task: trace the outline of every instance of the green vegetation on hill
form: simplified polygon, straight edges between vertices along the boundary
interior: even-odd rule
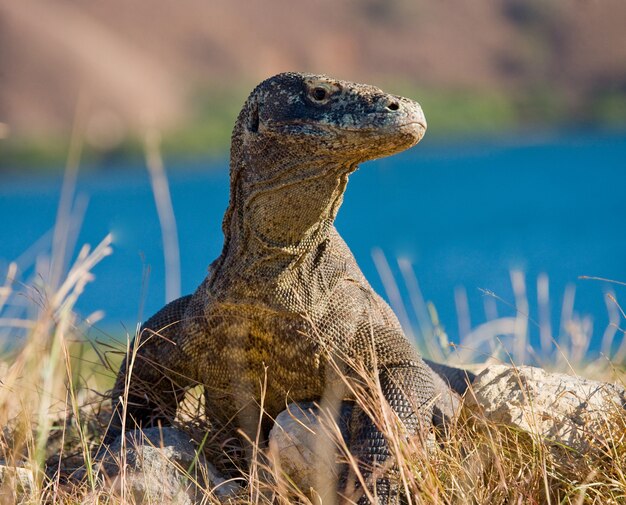
[[[382,87],[395,93],[416,99],[422,104],[428,121],[428,136],[432,138],[453,140],[458,137],[485,137],[538,126],[549,129],[570,128],[582,125],[611,129],[626,129],[626,93],[610,92],[600,94],[581,105],[571,106],[563,96],[548,89],[537,88],[531,92],[506,95],[502,93],[444,89],[422,89],[408,83],[392,82]],[[179,127],[163,132],[163,153],[177,158],[212,156],[227,156],[231,130],[241,105],[252,85],[234,89],[210,88],[197,92],[192,102],[195,106],[187,122]],[[0,139],[0,169],[23,169],[40,171],[63,166],[69,142],[68,138]],[[143,156],[142,138],[135,133],[111,151],[103,151],[87,145],[84,153],[86,161],[120,162]]]

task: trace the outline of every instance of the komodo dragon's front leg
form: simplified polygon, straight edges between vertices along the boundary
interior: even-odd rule
[[[370,493],[376,496],[380,505],[398,502],[401,487],[395,462],[391,459],[392,453],[387,439],[389,427],[379,426],[380,419],[373,420],[363,409],[355,407],[351,425],[351,451],[360,461],[360,471],[368,486]],[[398,364],[381,371],[379,377],[381,392],[395,415],[402,424],[405,437],[421,437],[423,443],[428,443],[428,428],[431,424],[432,400],[425,399],[429,392],[432,398],[432,384],[428,382],[429,377],[425,376],[423,368],[411,362],[404,364]],[[370,504],[365,494],[359,499],[358,504]]]
[[[113,414],[105,442],[110,442],[119,434],[123,426],[129,428],[154,426],[161,422],[173,419],[178,404],[185,390],[193,381],[193,371],[184,366],[190,363],[178,345],[185,313],[192,296],[184,296],[168,304],[146,321],[131,344],[129,351],[123,361],[111,394],[113,409]]]
[[[360,463],[359,472],[366,479],[369,493],[376,496],[379,504],[397,503],[401,488],[397,469],[388,438],[395,436],[420,439],[422,444],[429,445],[432,439],[431,429],[435,394],[432,373],[408,342],[399,328],[366,324],[360,327],[354,344],[360,357],[371,355],[375,357],[375,362],[368,363],[375,377],[369,376],[369,380],[377,380],[383,397],[394,415],[386,418],[374,405],[380,405],[380,399],[370,394],[357,402],[352,415],[350,449]],[[357,503],[369,504],[367,497],[364,493]],[[357,381],[368,378],[357,373]],[[365,350],[368,346],[374,350],[373,354]],[[363,402],[372,402],[372,405],[358,405]]]

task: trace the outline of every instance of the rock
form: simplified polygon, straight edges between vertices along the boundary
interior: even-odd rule
[[[321,475],[325,475],[333,465],[337,450],[332,438],[327,435],[328,430],[320,424],[319,415],[320,409],[312,402],[290,403],[286,409],[277,416],[273,427],[270,432],[269,443],[271,449],[277,457],[281,469],[301,491],[308,492],[319,484]],[[348,440],[348,426],[352,410],[352,405],[345,401],[341,406],[338,423],[343,439]],[[332,451],[332,462],[328,463],[322,454],[324,445]]]
[[[33,474],[31,470],[27,468],[8,465],[0,464],[0,503],[14,503],[18,504],[25,503],[30,503],[32,500],[32,494],[35,488]]]
[[[601,433],[600,428],[607,416],[626,406],[626,393],[624,389],[610,384],[546,371],[529,366],[515,367],[493,365],[482,371],[475,379],[464,400],[465,407],[483,413],[489,420],[523,430],[542,439],[583,452],[588,450],[590,441]],[[199,503],[209,489],[219,498],[224,499],[239,494],[240,486],[221,477],[212,465],[208,464],[202,454],[196,459],[196,448],[187,435],[174,428],[138,430],[126,434],[126,489],[137,503],[166,503],[189,504]],[[336,465],[337,453],[336,438],[349,439],[348,427],[352,411],[352,403],[342,402],[337,421],[341,434],[328,435],[329,431],[319,417],[320,410],[313,402],[290,403],[277,417],[269,435],[269,447],[280,470],[303,492],[312,495],[314,488],[329,491],[337,488],[328,484],[343,470]],[[120,456],[122,441],[120,436],[100,458],[103,470],[120,493]],[[191,478],[185,475],[191,467]]]
[[[531,434],[582,452],[589,450],[589,441],[601,432],[600,428],[607,416],[619,412],[626,404],[626,394],[624,389],[610,384],[558,373],[549,373],[539,368],[527,366],[513,367],[501,365],[490,366],[478,375],[465,397],[465,407],[481,412],[491,421],[519,428]]]
[[[214,467],[207,463],[202,452],[196,457],[196,449],[189,436],[176,428],[167,427],[132,431],[125,434],[126,448],[122,455],[122,436],[118,438],[98,456],[102,470],[115,493],[121,494],[123,484],[127,494],[131,494],[133,503],[168,503],[185,505],[199,503],[209,490],[218,497],[232,496],[238,492],[239,486],[222,478]],[[126,466],[124,479],[121,474],[121,455],[125,456]]]

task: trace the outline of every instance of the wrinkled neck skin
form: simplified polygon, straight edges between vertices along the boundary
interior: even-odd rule
[[[230,203],[223,222],[224,244],[222,254],[212,266],[214,280],[225,275],[230,276],[235,272],[250,282],[266,282],[288,270],[305,264],[307,255],[316,255],[320,245],[326,241],[334,230],[333,223],[343,199],[349,174],[357,169],[357,161],[349,161],[327,156],[320,156],[296,146],[297,155],[291,155],[283,148],[277,153],[266,150],[261,154],[257,151],[253,156],[245,151],[240,159],[231,159],[231,170],[235,170],[231,183]]]

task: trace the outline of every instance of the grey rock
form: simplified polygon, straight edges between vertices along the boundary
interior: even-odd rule
[[[0,464],[0,503],[14,503],[19,504],[32,502],[32,494],[35,488],[33,473],[29,468]]]
[[[119,437],[98,455],[101,469],[113,492],[119,495],[131,496],[134,503],[165,503],[187,505],[199,503],[206,497],[211,495],[218,498],[225,498],[239,492],[239,487],[235,482],[225,480],[211,464],[207,463],[202,453],[197,454],[197,449],[188,435],[178,429],[167,427],[127,432],[124,439],[125,448],[122,447],[123,439]]]
[[[611,384],[558,373],[549,373],[542,369],[528,366],[512,367],[501,365],[493,365],[484,370],[477,376],[465,398],[465,407],[482,412],[490,421],[516,427],[550,442],[564,445],[581,452],[589,450],[591,440],[600,436],[601,428],[608,416],[620,412],[626,404],[626,394],[623,388]]]
[[[269,434],[269,447],[277,459],[278,466],[300,490],[306,493],[313,489],[320,488],[320,481],[331,479],[336,479],[340,470],[335,464],[337,449],[337,443],[342,437],[345,442],[349,441],[348,426],[353,406],[348,402],[343,402],[335,419],[339,432],[320,419],[320,408],[312,402],[290,403],[276,418],[275,423]]]

